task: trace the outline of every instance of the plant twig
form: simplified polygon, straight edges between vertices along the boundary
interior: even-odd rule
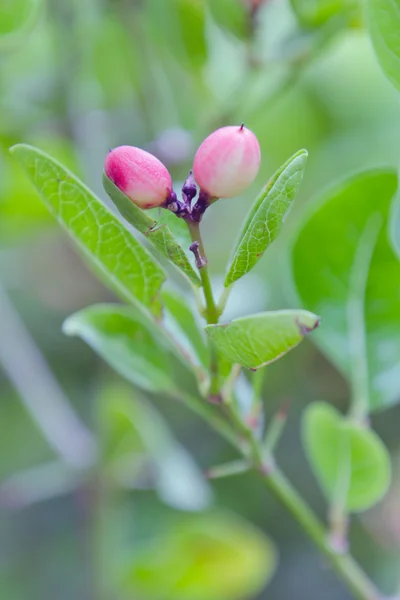
[[[264,442],[264,450],[267,456],[271,456],[273,453],[282,434],[286,423],[288,412],[289,407],[289,403],[287,401],[276,413],[272,418],[268,428],[265,435]]]
[[[202,266],[199,266],[199,271],[203,287],[203,289],[206,305],[206,319],[208,324],[217,324],[219,317],[218,310],[214,298],[208,266],[207,259],[200,231],[199,223],[194,222],[186,222],[191,235],[192,242],[197,245],[199,256],[202,261]]]
[[[265,462],[263,456],[262,450],[258,442],[254,439],[253,434],[243,423],[237,423],[235,418],[235,423],[240,429],[239,436],[245,435],[251,445],[253,466],[269,489],[282,503],[300,525],[304,531],[327,559],[338,576],[352,593],[357,600],[384,600],[378,589],[348,552],[342,553],[336,551],[328,541],[328,534],[324,526],[301,496],[271,459]],[[212,426],[219,426],[215,421]]]
[[[253,466],[267,486],[298,522],[308,536],[328,560],[335,572],[351,592],[357,600],[383,600],[383,596],[354,559],[347,551],[338,552],[329,541],[329,535],[325,527],[314,513],[310,507],[286,478],[276,465],[272,455],[264,456],[265,450],[262,443],[254,437],[254,431],[245,424],[238,413],[234,402],[224,402],[220,407],[227,415],[230,421],[230,425],[223,422],[222,434],[227,438],[227,427],[232,433],[228,437],[236,437],[235,447],[240,448],[245,460],[250,461]],[[219,319],[215,304],[207,269],[203,281],[207,320],[210,323],[217,323]],[[191,230],[192,240],[198,242],[204,257],[204,251],[198,226]],[[222,423],[218,420],[214,419],[210,423],[218,432]],[[268,444],[272,449],[277,432],[273,430]]]
[[[205,474],[209,479],[216,479],[228,477],[241,474],[249,470],[251,467],[247,460],[239,460],[233,461],[219,465],[214,466],[207,470]]]
[[[262,392],[265,376],[265,368],[257,370],[254,374],[252,378],[253,388],[253,397],[250,415],[249,416],[249,422],[252,428],[255,429],[257,428],[260,421],[260,418],[263,412]]]
[[[301,526],[308,536],[325,556],[338,576],[352,593],[357,600],[383,600],[383,596],[350,554],[336,552],[328,542],[325,528],[308,505],[285,477],[279,469],[275,467],[271,472],[260,475],[268,487],[287,509]]]
[[[199,224],[194,222],[187,222],[193,244],[191,246],[196,245],[196,251],[198,254],[196,261],[201,279],[202,283],[205,302],[205,308],[204,315],[208,324],[214,324],[218,323],[219,317],[219,312],[215,303],[205,251],[200,231]],[[220,401],[219,376],[218,356],[214,345],[210,342],[210,371],[211,377],[209,395],[211,401]]]
[[[234,364],[229,375],[226,380],[223,386],[221,395],[223,401],[228,402],[232,401],[235,385],[239,376],[241,372],[241,365],[237,364]]]

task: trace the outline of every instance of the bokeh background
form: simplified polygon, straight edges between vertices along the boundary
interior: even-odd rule
[[[258,136],[262,149],[262,167],[257,182],[243,197],[217,203],[206,215],[203,227],[212,273],[217,285],[229,256],[230,247],[257,190],[281,163],[302,146],[310,152],[303,188],[281,238],[252,273],[239,284],[226,313],[235,315],[290,305],[282,260],[292,225],[310,198],[337,178],[370,166],[398,165],[400,156],[400,98],[381,73],[364,29],[361,7],[343,2],[306,3],[308,16],[298,19],[299,2],[226,0],[0,0],[0,481],[0,598],[6,600],[129,600],[170,600],[168,586],[189,553],[192,531],[210,531],[197,555],[191,590],[176,599],[220,600],[242,598],[346,600],[350,597],[296,525],[253,474],[215,481],[208,490],[201,478],[201,472],[236,455],[188,410],[162,397],[138,398],[81,341],[62,335],[61,324],[69,314],[92,303],[115,299],[85,267],[62,231],[56,226],[18,165],[12,161],[7,148],[20,141],[36,145],[70,167],[106,201],[101,182],[103,159],[110,147],[127,143],[149,149],[167,165],[177,183],[187,176],[197,145],[217,126],[245,122]],[[290,417],[277,454],[283,468],[321,516],[325,504],[301,450],[299,420],[306,403],[322,399],[344,408],[349,394],[345,381],[309,341],[268,369],[264,392],[268,416],[289,399]],[[354,553],[388,594],[395,587],[400,557],[400,517],[395,482],[387,499],[353,523],[351,542]],[[116,400],[132,402],[132,424],[118,423],[135,460],[109,472],[104,464],[85,472],[65,464],[53,442],[62,438],[62,454],[91,462],[92,436],[102,440],[111,418],[108,413]],[[177,441],[181,458],[161,467],[165,479],[161,486],[154,472],[154,449],[147,436]],[[374,416],[374,425],[389,447],[396,463],[399,408]],[[264,534],[279,548],[279,565],[267,588],[262,585],[272,561]],[[229,536],[237,539],[245,554],[230,557],[230,570],[222,568],[230,551]],[[209,584],[203,569],[207,561],[220,566],[211,577]],[[234,560],[247,583],[244,591],[235,576]],[[107,493],[99,493],[101,477],[107,478]],[[197,471],[183,447],[196,459]],[[221,527],[221,541],[212,538]]]

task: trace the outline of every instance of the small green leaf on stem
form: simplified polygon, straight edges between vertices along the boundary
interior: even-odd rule
[[[238,240],[230,266],[223,286],[228,287],[233,283],[251,270],[262,256],[267,248],[276,238],[301,184],[308,154],[306,150],[300,150],[283,165],[274,175],[266,185],[256,200],[251,209]]]
[[[158,312],[159,308],[158,294],[165,277],[165,272],[146,250],[89,189],[61,164],[36,148],[26,145],[16,145],[10,150],[26,171],[47,207],[74,240],[83,255],[94,268],[96,273],[127,301],[137,304],[138,301]]]
[[[322,403],[315,403],[308,408],[304,416],[303,429],[303,440],[310,461],[317,478],[328,499],[333,503],[341,503],[346,510],[353,511],[361,511],[371,507],[379,501],[385,493],[389,485],[391,470],[389,453],[378,436],[372,431],[350,421],[344,417],[328,404]]]
[[[121,375],[143,390],[155,392],[177,393],[177,379],[173,371],[173,355],[176,350],[167,341],[161,330],[155,323],[140,311],[130,307],[109,304],[92,306],[73,315],[65,321],[63,329],[67,335],[76,335],[80,337]]]
[[[221,353],[230,361],[251,369],[258,369],[278,359],[300,343],[304,337],[319,325],[319,318],[312,313],[302,310],[280,310],[282,311],[267,312],[236,319],[225,325],[210,325],[205,328],[208,335]]]
[[[201,286],[201,282],[199,277],[192,266],[186,253],[180,244],[183,244],[189,250],[190,239],[185,222],[178,218],[172,213],[165,209],[157,209],[150,211],[144,211],[137,206],[103,173],[103,185],[105,190],[123,217],[136,229],[140,232],[154,245],[156,249],[170,261],[196,286]],[[175,231],[177,235],[178,241],[174,236]],[[172,226],[174,233],[170,232]]]

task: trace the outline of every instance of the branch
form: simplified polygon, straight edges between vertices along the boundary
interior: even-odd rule
[[[286,478],[276,465],[272,454],[264,458],[264,449],[262,441],[256,439],[252,430],[242,419],[236,410],[234,402],[221,402],[220,408],[230,420],[226,423],[215,418],[209,421],[210,425],[226,438],[237,440],[234,444],[240,451],[244,457],[260,475],[263,481],[297,521],[311,540],[328,560],[336,573],[358,600],[384,600],[382,595],[351,555],[346,551],[337,551],[329,542],[329,533],[310,507]],[[205,314],[209,323],[217,323],[219,319],[219,313],[216,309],[207,267],[199,269],[202,276],[206,307]],[[195,230],[191,229],[192,240],[199,242],[199,250],[207,265],[207,261],[198,225]],[[275,441],[276,433],[273,429],[272,442]],[[268,448],[272,448],[273,444],[270,439]],[[227,429],[232,432],[228,436]],[[220,397],[222,391],[218,390]],[[207,418],[203,412],[203,417]]]

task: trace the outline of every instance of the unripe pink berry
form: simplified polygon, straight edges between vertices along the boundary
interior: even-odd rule
[[[194,174],[196,181],[202,190],[208,193],[211,197],[222,198],[227,198],[239,195],[253,182],[259,170],[261,157],[259,143],[255,134],[243,126],[230,126],[221,128],[215,131],[203,141],[196,153],[194,161]]]
[[[107,177],[127,196],[140,208],[147,209],[163,205],[170,196],[172,189],[172,179],[166,167],[153,155],[139,148],[130,146],[120,146],[110,151],[106,158],[104,167]]]

